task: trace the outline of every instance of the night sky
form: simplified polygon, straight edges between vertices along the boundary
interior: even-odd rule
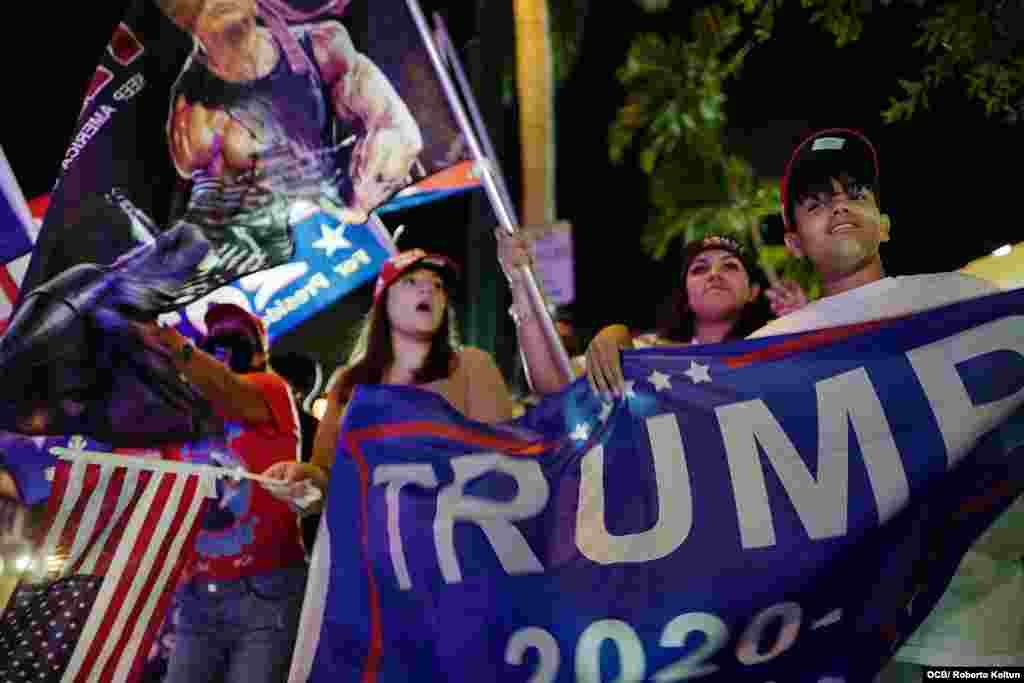
[[[740,79],[729,88],[730,141],[766,176],[780,176],[792,146],[813,129],[838,126],[862,129],[877,144],[881,166],[881,204],[893,220],[893,241],[882,252],[890,275],[955,269],[1005,243],[1021,241],[1021,215],[1013,200],[1018,199],[1020,127],[986,119],[979,105],[968,103],[960,83],[932,99],[932,110],[920,113],[911,123],[884,125],[879,113],[897,90],[897,78],[916,78],[923,59],[912,45],[914,13],[898,7],[876,10],[861,42],[838,50],[821,30],[806,25],[806,15],[797,10],[783,17],[773,40],[752,52]],[[652,264],[639,247],[638,232],[645,221],[646,189],[642,174],[634,167],[613,167],[607,160],[607,128],[623,98],[614,75],[636,30],[670,25],[671,16],[646,17],[631,1],[592,0],[579,66],[559,92],[558,214],[576,226],[577,317],[587,328],[618,320],[642,326],[652,324],[654,310],[674,274],[671,264]],[[126,3],[121,0],[86,3],[18,3],[20,31],[7,18],[3,43],[5,95],[0,122],[3,148],[27,198],[49,191],[72,132],[86,84]],[[514,187],[517,178],[513,114],[505,122],[504,166]],[[447,12],[458,44],[470,38],[473,19]],[[453,240],[465,244],[454,225]],[[446,6],[468,8],[464,0]]]

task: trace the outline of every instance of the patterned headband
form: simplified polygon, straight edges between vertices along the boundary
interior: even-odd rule
[[[743,252],[744,248],[741,244],[729,237],[717,235],[711,235],[704,238],[701,242],[701,248],[708,248],[719,247],[739,253]]]

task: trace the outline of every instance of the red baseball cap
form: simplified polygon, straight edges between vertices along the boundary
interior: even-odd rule
[[[394,255],[385,262],[377,279],[373,297],[374,304],[378,303],[383,294],[391,284],[405,273],[414,267],[432,269],[440,275],[449,291],[458,280],[459,270],[455,263],[443,255],[431,254],[417,248]]]
[[[795,148],[787,165],[780,187],[784,226],[787,231],[795,229],[795,218],[793,212],[793,188],[801,186],[805,179],[814,181],[845,172],[866,183],[870,183],[877,198],[879,181],[879,165],[877,151],[868,138],[858,131],[850,129],[832,128],[816,132],[806,138]]]
[[[236,304],[230,303],[216,303],[209,306],[204,318],[207,329],[207,336],[212,336],[212,330],[218,325],[226,321],[233,321],[241,323],[259,345],[262,351],[266,352],[269,348],[269,340],[266,327],[262,319],[250,313]]]

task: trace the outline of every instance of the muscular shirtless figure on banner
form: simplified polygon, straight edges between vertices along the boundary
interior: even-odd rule
[[[142,346],[128,321],[143,321],[182,307],[241,276],[288,262],[295,252],[294,218],[313,207],[345,225],[366,223],[369,213],[405,186],[460,159],[434,163],[436,149],[452,149],[457,132],[443,98],[430,94],[416,51],[425,53],[403,1],[384,0],[349,17],[349,0],[329,0],[318,7],[281,0],[136,0],[98,69],[80,119],[74,157],[66,163],[9,330],[0,341],[0,370],[9,388],[0,399],[0,428],[29,434],[86,433],[116,443],[152,442],[171,430],[198,436],[209,427],[204,403],[174,373],[167,361]],[[146,129],[166,134],[161,158],[145,155]],[[177,191],[157,196],[177,176]],[[162,107],[164,121],[145,120]],[[356,47],[373,49],[373,59]],[[388,22],[374,19],[387,11]]]

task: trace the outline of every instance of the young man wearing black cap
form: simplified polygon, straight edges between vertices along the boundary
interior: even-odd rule
[[[250,479],[223,479],[218,484],[218,500],[209,507],[196,542],[197,558],[174,598],[179,617],[166,680],[170,683],[202,683],[215,680],[278,683],[286,679],[297,628],[306,578],[305,556],[295,510]],[[263,321],[234,304],[213,304],[205,316],[207,333],[199,348],[174,329],[151,324],[139,326],[148,345],[170,356],[176,369],[213,405],[225,421],[224,436],[165,449],[164,457],[261,473],[278,462],[299,460],[300,435],[298,418],[292,394],[286,381],[268,368],[269,341]]]
[[[762,327],[752,337],[792,333],[905,315],[996,292],[998,288],[984,280],[960,272],[887,277],[880,254],[880,245],[890,239],[891,223],[878,207],[879,173],[877,151],[863,134],[848,129],[829,129],[814,134],[798,145],[791,158],[782,183],[783,218],[786,227],[785,242],[792,254],[809,258],[823,279],[823,297]],[[1024,666],[1024,575],[1019,558],[1024,551],[1024,499],[1018,499],[967,552],[946,594],[877,679],[889,683],[923,680],[921,666]]]
[[[890,240],[891,226],[889,219],[878,207],[879,179],[877,153],[867,138],[855,131],[844,129],[828,129],[814,134],[798,145],[789,162],[782,184],[783,221],[786,229],[784,241],[792,254],[810,259],[823,280],[823,297],[770,323],[751,336],[763,336],[803,331],[907,314],[995,292],[997,288],[985,280],[962,273],[941,273],[894,277],[886,276],[879,245]]]

